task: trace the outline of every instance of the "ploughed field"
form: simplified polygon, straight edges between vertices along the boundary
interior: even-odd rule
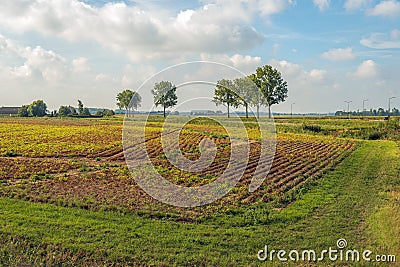
[[[249,133],[250,151],[249,162],[243,176],[235,188],[220,200],[203,208],[185,209],[162,204],[145,193],[135,182],[126,165],[122,145],[122,122],[117,120],[28,119],[1,119],[0,127],[0,195],[35,202],[44,202],[70,207],[100,210],[118,210],[143,214],[152,214],[156,211],[168,214],[175,218],[189,222],[198,219],[200,215],[218,210],[256,203],[270,203],[276,208],[284,207],[293,202],[301,191],[306,189],[317,179],[331,170],[355,149],[357,143],[353,141],[322,136],[317,136],[288,133],[277,135],[276,152],[271,169],[263,183],[254,193],[249,193],[248,188],[257,164],[265,159],[260,155],[260,142]],[[146,139],[147,154],[159,173],[173,183],[185,186],[199,186],[209,183],[222,174],[227,167],[231,150],[231,140],[222,126],[208,123],[201,120],[194,120],[185,125],[179,136],[179,145],[182,152],[188,159],[195,160],[201,156],[199,145],[203,139],[209,138],[216,144],[217,152],[215,159],[211,165],[200,172],[192,173],[179,170],[170,163],[163,152],[161,141],[162,122],[156,120],[146,123],[149,130]],[[248,132],[254,130],[249,120]]]

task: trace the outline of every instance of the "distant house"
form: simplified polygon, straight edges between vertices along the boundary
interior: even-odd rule
[[[0,107],[0,116],[8,116],[17,115],[18,113],[18,111],[20,107]]]

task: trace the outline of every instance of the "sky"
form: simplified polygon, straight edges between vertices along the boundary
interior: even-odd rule
[[[151,77],[171,66],[194,61],[208,61],[224,64],[238,70],[237,75],[247,75],[255,72],[256,68],[268,64],[279,70],[288,84],[288,97],[286,101],[271,108],[275,112],[289,112],[292,105],[294,113],[318,112],[323,113],[347,109],[346,101],[351,101],[350,110],[361,110],[364,99],[366,109],[383,107],[387,109],[389,97],[397,97],[391,101],[393,107],[400,108],[400,0],[350,0],[200,0],[196,1],[138,0],[113,1],[99,0],[1,0],[0,7],[0,106],[17,106],[28,104],[37,99],[44,99],[50,110],[57,109],[61,105],[76,105],[78,98],[88,107],[116,108],[116,94],[125,89],[138,90],[143,99],[141,110],[146,111],[152,108]],[[214,87],[196,84],[177,89],[181,110],[202,109],[222,109],[209,101]],[[168,79],[173,82],[206,79],[212,82],[225,78],[230,78],[223,68],[219,69],[206,64],[200,68],[175,71]]]

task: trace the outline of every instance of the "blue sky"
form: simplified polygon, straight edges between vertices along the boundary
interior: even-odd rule
[[[286,0],[243,0],[239,1],[217,0],[185,1],[135,1],[55,0],[41,1],[5,0],[0,3],[0,78],[2,95],[0,106],[16,106],[28,103],[36,99],[44,99],[52,110],[62,105],[74,105],[79,97],[87,106],[115,108],[115,95],[124,88],[137,90],[144,81],[166,67],[188,61],[203,60],[219,62],[236,68],[246,74],[253,73],[258,66],[269,64],[281,71],[289,86],[289,96],[286,102],[272,107],[275,112],[290,112],[290,103],[295,103],[294,112],[332,112],[346,108],[345,100],[352,100],[352,110],[362,109],[362,99],[369,99],[366,108],[387,107],[388,97],[396,96],[391,105],[400,108],[400,98],[400,2],[395,0],[345,0],[341,1],[317,0],[302,1]],[[205,89],[187,88],[179,94],[181,102],[198,97],[212,97],[212,88]],[[213,81],[223,78],[223,72],[200,69],[189,77],[209,75],[208,80]],[[142,90],[143,101],[142,110],[147,110],[153,105],[149,90]],[[216,109],[212,103],[192,101],[189,108],[198,109],[206,108]]]

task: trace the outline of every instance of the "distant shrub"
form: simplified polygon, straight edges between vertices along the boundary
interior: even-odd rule
[[[18,109],[18,116],[21,117],[27,117],[29,116],[28,105],[24,105]]]
[[[116,113],[112,110],[106,109],[102,109],[104,110],[100,110],[95,113],[95,116],[100,117],[104,117],[102,116],[108,117],[116,115],[114,114]]]
[[[110,110],[106,109],[105,111],[104,109],[104,116],[114,116],[115,114],[116,113],[112,110]]]
[[[322,131],[322,130],[321,126],[315,125],[309,125],[303,124],[303,130],[311,131],[314,132],[318,133]]]
[[[103,111],[97,111],[95,114],[95,116],[100,117],[104,116],[104,115]]]
[[[5,157],[16,157],[20,155],[12,151],[6,151],[4,154]]]
[[[383,137],[383,133],[377,131],[373,131],[375,132],[370,133],[368,137],[369,140],[378,140],[382,138]]]

